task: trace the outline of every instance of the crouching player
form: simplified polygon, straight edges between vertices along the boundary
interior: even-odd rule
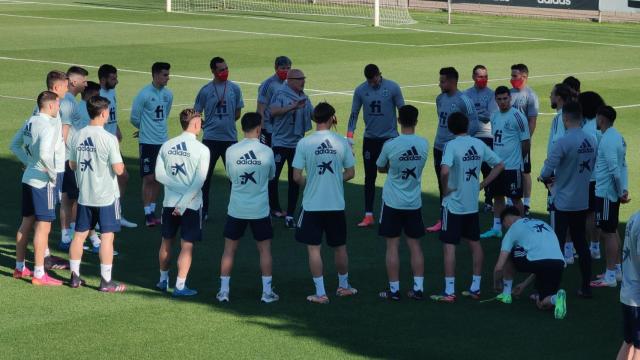
[[[89,233],[99,224],[101,232],[101,243],[99,252],[101,280],[99,290],[105,292],[124,292],[127,287],[112,280],[113,246],[115,232],[119,232],[121,227],[120,220],[119,191],[117,177],[124,172],[124,166],[119,147],[117,138],[104,129],[104,124],[108,121],[110,114],[109,107],[110,101],[97,95],[87,101],[87,110],[91,119],[88,126],[80,130],[74,134],[70,143],[69,165],[71,169],[75,171],[79,193],[75,233],[71,244],[69,253],[71,273],[70,286],[76,289],[85,283],[80,276],[80,264],[83,251],[83,244]]]
[[[565,290],[559,289],[565,264],[563,254],[560,248],[559,242],[551,226],[540,220],[527,218],[522,218],[517,208],[509,206],[501,214],[501,223],[507,231],[502,241],[501,251],[494,269],[494,287],[498,289],[502,287],[502,293],[497,296],[497,300],[509,304],[511,300],[514,271],[532,274],[518,287],[518,293],[535,280],[535,288],[537,292],[537,297],[536,301],[538,308],[543,310],[553,308],[555,319],[564,319],[567,310]]]
[[[159,253],[160,277],[157,287],[162,291],[168,290],[171,247],[176,238],[179,227],[181,231],[181,250],[178,259],[178,273],[174,290],[172,296],[191,296],[196,295],[197,291],[186,287],[186,280],[192,261],[193,243],[202,240],[202,186],[205,180],[209,165],[210,156],[209,149],[196,139],[201,130],[202,124],[201,116],[193,109],[185,109],[180,113],[179,120],[184,133],[165,142],[160,148],[155,167],[155,176],[157,181],[164,185],[164,194],[162,218],[162,241]]]

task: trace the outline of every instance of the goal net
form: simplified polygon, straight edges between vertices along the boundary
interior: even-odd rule
[[[167,11],[172,12],[195,13],[229,11],[260,13],[289,14],[304,16],[321,16],[360,19],[368,19],[375,25],[389,26],[415,23],[408,11],[408,0],[167,0]]]

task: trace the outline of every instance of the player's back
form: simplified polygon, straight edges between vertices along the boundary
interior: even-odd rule
[[[77,167],[75,174],[78,187],[80,191],[78,203],[87,206],[107,206],[112,204],[115,199],[120,197],[116,174],[113,170],[112,165],[123,162],[116,137],[108,132],[101,126],[89,125],[74,134],[71,144],[70,161],[74,161]]]
[[[623,278],[621,283],[620,298],[621,302],[629,306],[640,306],[640,216],[640,212],[635,212],[630,218],[626,225],[624,241],[622,252],[622,274]]]
[[[558,239],[554,231],[550,225],[541,220],[529,218],[523,218],[512,224],[512,225],[504,236],[501,249],[504,251],[509,251],[515,247],[516,251],[525,252],[519,255],[526,255],[527,259],[531,261],[542,260],[565,260],[560,247]]]
[[[228,214],[233,217],[243,219],[258,219],[266,217],[269,213],[268,192],[268,183],[275,175],[275,164],[273,152],[269,147],[259,142],[258,138],[252,139],[246,138],[226,150],[226,172],[232,185],[228,209]]]
[[[627,165],[626,164],[626,143],[622,135],[614,128],[610,126],[603,134],[599,143],[595,166],[596,194],[598,197],[607,198],[612,201],[618,201],[618,193],[613,176],[619,176],[623,182],[626,182]],[[621,185],[628,185],[624,183]]]
[[[354,166],[354,159],[350,147],[344,138],[328,130],[322,130],[314,133],[304,138],[298,143],[293,163],[293,167],[297,169],[305,169],[307,176],[307,181],[304,192],[302,205],[305,211],[327,211],[344,210],[343,170]]]
[[[28,161],[22,179],[23,183],[39,188],[45,185],[49,179],[47,172],[47,165],[40,155],[43,151],[53,155],[55,148],[55,129],[52,123],[51,118],[43,114],[39,114],[30,117],[25,123],[22,129],[22,146],[27,156]],[[53,166],[52,161],[48,166]]]
[[[594,168],[596,148],[592,137],[580,128],[575,128],[567,131],[564,137],[558,140],[556,144],[556,149],[560,149],[563,156],[556,168],[555,175],[554,203],[558,210],[573,211],[586,210],[588,207],[588,197],[584,196],[576,196],[576,194],[587,194],[589,190],[589,182]]]
[[[429,145],[427,140],[417,135],[402,135],[389,140],[384,145],[379,160],[378,164],[388,161],[389,166],[386,180],[383,189],[383,199],[386,204],[397,209],[416,209],[421,207],[421,194],[422,190],[421,186],[422,172],[427,161],[428,149]]]

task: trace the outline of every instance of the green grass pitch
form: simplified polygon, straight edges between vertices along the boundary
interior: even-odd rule
[[[333,295],[331,305],[314,306],[304,301],[313,288],[304,247],[293,240],[293,233],[276,220],[273,244],[274,284],[282,300],[268,306],[259,303],[260,285],[257,250],[249,237],[241,242],[231,283],[232,303],[219,305],[215,300],[223,241],[221,232],[229,194],[219,162],[212,190],[212,219],[205,226],[205,240],[197,246],[188,284],[201,292],[196,298],[179,302],[155,291],[159,229],[125,229],[115,237],[120,256],[115,260],[114,277],[130,286],[128,294],[102,294],[89,287],[74,291],[66,287],[45,290],[11,278],[15,257],[14,235],[20,220],[20,165],[8,150],[10,139],[32,110],[35,96],[44,88],[45,73],[52,69],[66,70],[70,64],[86,65],[94,81],[99,64],[110,63],[119,67],[119,121],[125,137],[122,148],[131,179],[123,205],[125,217],[143,224],[136,142],[128,119],[131,102],[137,91],[151,80],[148,72],[153,61],[170,61],[174,101],[169,135],[179,134],[177,116],[181,108],[191,105],[199,88],[210,78],[208,62],[216,54],[227,59],[231,80],[241,82],[247,110],[255,110],[257,84],[272,73],[274,56],[286,54],[306,73],[308,91],[314,103],[325,100],[337,107],[340,133],[344,133],[351,103],[350,92],[363,80],[362,69],[369,61],[379,64],[384,76],[401,84],[406,99],[420,109],[419,133],[433,142],[436,121],[435,102],[439,67],[455,66],[461,74],[461,89],[470,86],[471,67],[480,62],[489,68],[490,86],[508,85],[509,65],[524,61],[531,71],[530,83],[541,99],[541,113],[533,145],[534,176],[541,170],[551,118],[548,96],[551,86],[571,74],[582,80],[582,89],[598,91],[610,105],[619,106],[617,125],[627,140],[631,198],[640,197],[637,121],[640,117],[640,25],[614,24],[458,15],[450,27],[441,13],[412,13],[418,24],[390,29],[371,28],[364,22],[348,25],[345,20],[306,18],[303,22],[280,16],[232,16],[166,14],[162,0],[49,1],[45,2],[0,1],[0,105],[0,180],[3,192],[0,225],[0,358],[241,358],[270,359],[343,358],[444,359],[612,359],[621,341],[621,320],[617,289],[595,289],[593,300],[581,300],[575,295],[579,277],[577,265],[569,266],[562,285],[568,290],[568,317],[562,321],[554,320],[552,314],[539,312],[528,300],[521,299],[508,306],[494,302],[481,304],[463,298],[454,304],[409,301],[386,303],[376,297],[387,284],[384,262],[384,242],[373,229],[359,230],[354,225],[362,217],[363,177],[360,151],[363,122],[357,127],[357,176],[346,188],[351,283],[361,291],[356,297],[341,300]],[[442,247],[434,234],[423,239],[426,269],[425,288],[427,294],[442,291]],[[436,185],[430,158],[423,179],[424,222],[432,224],[438,213]],[[491,273],[500,242],[490,239],[483,242],[486,254],[482,286],[486,298],[492,296]],[[467,246],[458,247],[457,293],[470,284],[470,254]],[[84,254],[83,273],[92,287],[98,284],[98,257]],[[535,216],[546,219],[544,188],[535,183],[532,203]],[[330,294],[337,284],[331,253],[325,250],[325,277]],[[401,276],[403,293],[411,284],[407,252],[403,244]],[[621,220],[626,220],[637,207],[637,199],[621,208]],[[53,250],[60,236],[57,222],[49,242]],[[602,260],[593,262],[594,274],[605,268]],[[483,230],[491,223],[490,215],[481,215]],[[384,176],[378,178],[377,208]],[[55,275],[67,279],[68,272],[58,271]]]

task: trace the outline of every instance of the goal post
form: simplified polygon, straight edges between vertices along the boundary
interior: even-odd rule
[[[407,0],[166,0],[166,12],[197,13],[211,13],[224,11],[229,12],[237,12],[287,14],[302,16],[317,16],[368,20],[373,26],[390,26],[416,23],[409,13]]]

